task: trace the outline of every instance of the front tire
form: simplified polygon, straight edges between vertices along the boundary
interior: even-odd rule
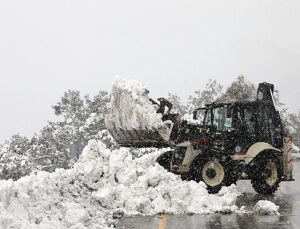
[[[235,171],[233,171],[232,160],[228,157],[224,155],[219,155],[215,154],[217,155],[213,155],[206,157],[202,157],[198,159],[197,160],[194,166],[194,169],[196,169],[195,177],[195,181],[200,182],[198,181],[202,181],[207,185],[207,189],[209,193],[218,193],[222,187],[223,186],[228,186],[236,181],[234,180],[232,175],[233,175]]]
[[[272,194],[277,191],[277,190],[281,181],[282,172],[281,171],[281,165],[279,160],[274,154],[270,153],[265,153],[260,156],[256,159],[254,160],[253,167],[251,182],[254,190],[258,193],[266,195]]]

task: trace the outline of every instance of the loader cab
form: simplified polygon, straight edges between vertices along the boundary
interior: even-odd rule
[[[228,104],[222,104],[220,105],[216,105],[211,107],[208,111],[206,116],[204,120],[204,125],[206,125],[211,126],[214,131],[221,132],[225,132],[231,130],[233,127],[233,112],[232,107]]]
[[[268,143],[277,148],[281,148],[283,144],[283,128],[279,112],[277,111],[272,103],[256,101],[252,102],[240,103],[235,104],[235,115],[237,128],[240,132],[242,137],[249,143],[264,142]]]
[[[212,104],[207,104],[205,108],[199,108],[195,110],[193,116],[194,120],[198,120],[200,125],[205,126],[211,128],[213,131],[222,132],[230,131],[233,127],[233,112],[232,105],[230,104],[218,103],[214,103]]]
[[[212,133],[218,133],[223,135],[226,139],[229,145],[239,145],[247,147],[257,142],[267,142],[277,148],[282,147],[283,141],[283,130],[279,112],[275,110],[273,104],[259,101],[248,101],[246,102],[224,103],[215,103],[208,105],[203,109],[196,109],[197,113],[202,112],[202,125],[210,128]],[[201,117],[201,115],[194,113],[194,118]]]

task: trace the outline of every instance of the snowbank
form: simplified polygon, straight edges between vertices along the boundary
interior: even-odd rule
[[[139,214],[150,215],[165,212],[180,214],[188,213],[205,214],[217,212],[225,213],[236,212],[238,208],[235,204],[238,194],[234,185],[230,187],[223,187],[219,194],[211,195],[207,193],[204,183],[182,181],[179,176],[169,173],[156,163],[156,159],[163,151],[157,151],[134,158],[129,149],[122,148],[117,150],[108,150],[102,142],[90,141],[72,170],[58,170],[53,173],[42,172],[22,178],[17,181],[0,181],[0,228],[50,228],[71,228],[106,228],[113,223],[112,215],[135,215]]]
[[[107,118],[109,121],[109,123],[113,123],[115,127],[124,129],[128,130],[137,129],[158,129],[164,126],[161,119],[161,115],[156,113],[156,111],[153,105],[150,101],[148,95],[149,92],[145,86],[145,85],[140,82],[133,80],[128,80],[116,78],[113,84],[111,95],[112,95],[111,106],[111,110],[110,114]]]
[[[165,212],[179,214],[188,213],[205,214],[215,212],[232,212],[236,210],[235,202],[239,194],[236,190],[234,185],[230,187],[225,187],[216,195],[209,195],[207,191],[204,183],[182,181],[180,177],[168,172],[155,162],[158,156],[163,152],[162,150],[133,159],[132,155],[128,149],[122,148],[118,150],[110,151],[100,142],[90,141],[88,147],[85,148],[79,160],[75,166],[79,179],[86,183],[90,188],[97,189],[93,194],[103,206],[112,210],[122,211],[128,215],[145,214],[149,215]],[[94,161],[96,166],[87,166],[87,161]]]
[[[76,228],[108,228],[111,217],[108,211],[100,206],[97,200],[91,195],[91,191],[79,180],[75,176],[74,170],[59,170],[51,174],[46,172],[39,172],[38,174],[24,177],[14,182],[10,180],[6,181],[0,181],[0,228]]]
[[[275,205],[273,202],[265,200],[261,200],[257,202],[254,207],[254,211],[256,214],[265,215],[280,215],[278,211],[279,210],[279,206]]]

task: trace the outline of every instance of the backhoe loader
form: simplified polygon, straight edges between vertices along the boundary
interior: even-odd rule
[[[181,175],[182,179],[188,180],[203,181],[207,186],[208,193],[218,193],[222,186],[234,184],[240,179],[250,179],[255,191],[262,194],[272,194],[277,190],[281,181],[293,181],[293,167],[291,157],[291,149],[292,139],[285,133],[280,115],[276,109],[273,98],[274,85],[267,83],[259,83],[256,100],[252,101],[225,103],[216,102],[194,110],[193,119],[199,123],[189,123],[181,119],[179,115],[168,112],[162,116],[162,120],[168,123],[170,130],[166,135],[166,131],[145,129],[134,129],[128,130],[120,128],[116,128],[110,120],[106,120],[106,126],[118,144],[123,147],[169,147],[170,151],[163,154],[157,159],[158,163],[170,172]]]

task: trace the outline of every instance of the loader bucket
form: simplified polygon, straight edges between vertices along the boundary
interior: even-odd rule
[[[175,134],[174,134],[177,130],[177,124],[180,119],[177,114],[170,114],[170,110],[173,106],[166,99],[160,98],[159,103],[149,98],[149,91],[144,85],[139,82],[132,80],[116,79],[113,84],[111,95],[111,107],[105,119],[105,124],[112,136],[119,145],[125,147],[168,147]],[[164,108],[167,107],[168,111],[166,113]]]
[[[115,127],[113,124],[106,120],[106,126],[112,136],[119,145],[123,147],[136,147],[141,148],[152,147],[156,147],[160,148],[165,147],[169,147],[170,145],[169,140],[171,132],[173,126],[172,125],[161,129],[159,130],[141,129],[133,129],[129,130]]]

